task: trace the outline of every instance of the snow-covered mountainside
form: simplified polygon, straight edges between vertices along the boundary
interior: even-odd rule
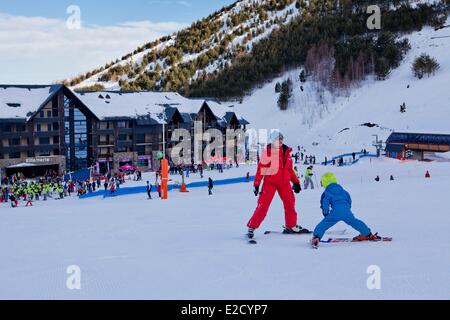
[[[76,89],[101,87],[108,90],[129,89],[167,89],[167,83],[171,83],[171,89],[178,89],[170,79],[177,78],[181,76],[194,80],[198,77],[216,72],[231,64],[233,55],[251,51],[253,44],[267,37],[275,29],[281,25],[289,23],[293,18],[299,15],[301,9],[294,0],[271,1],[263,0],[241,0],[202,20],[194,23],[188,28],[177,33],[147,44],[137,49],[133,52],[100,68],[74,78],[67,80],[67,84]],[[150,78],[147,73],[153,73]]]
[[[420,31],[405,36],[410,40],[411,48],[399,67],[393,71],[387,79],[383,81],[372,79],[360,83],[348,91],[335,96],[326,90],[319,94],[316,82],[308,79],[304,84],[299,81],[299,69],[290,71],[255,91],[236,106],[237,111],[251,122],[252,128],[278,128],[285,132],[288,144],[305,146],[309,152],[321,155],[331,155],[347,152],[359,151],[363,148],[371,148],[375,133],[384,141],[392,131],[400,131],[434,133],[450,133],[450,92],[449,88],[450,78],[450,36],[450,27],[436,31],[428,27]],[[411,68],[414,59],[422,53],[427,53],[438,61],[440,68],[435,75],[418,79],[414,77]],[[293,91],[288,110],[281,112],[276,104],[279,94],[275,93],[275,84],[291,77],[293,84]],[[406,104],[406,113],[400,113],[400,106]]]

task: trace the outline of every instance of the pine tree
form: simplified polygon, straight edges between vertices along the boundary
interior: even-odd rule
[[[414,61],[414,62],[412,66],[412,70],[414,74],[414,76],[420,79],[425,75],[431,76],[430,75],[435,73],[440,67],[440,66],[436,59],[431,57],[424,53],[417,57]]]

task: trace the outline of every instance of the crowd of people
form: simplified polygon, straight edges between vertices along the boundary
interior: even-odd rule
[[[295,163],[296,164],[301,163],[305,165],[315,165],[316,163],[316,156],[314,155],[308,155],[305,148],[301,146],[297,146],[297,151],[291,155]]]
[[[51,198],[56,199],[62,199],[72,191],[71,187],[72,185],[68,182],[64,182],[63,179],[53,172],[47,172],[44,176],[34,180],[27,180],[22,173],[17,173],[8,177],[6,176],[2,178],[0,189],[0,203],[10,203],[11,207],[18,207],[21,201],[25,202],[25,206],[33,206],[33,201],[37,201],[41,200],[46,201]]]
[[[33,206],[33,202],[38,201],[46,201],[50,199],[60,200],[73,195],[82,195],[100,190],[103,184],[104,190],[113,193],[126,181],[126,173],[121,172],[109,173],[103,176],[98,175],[89,178],[85,180],[67,179],[53,171],[48,171],[41,177],[33,179],[27,179],[21,172],[8,176],[1,177],[0,186],[0,203],[9,203],[13,208],[17,207],[23,202],[25,206]],[[132,175],[134,181],[142,181],[142,173],[139,171],[135,171]]]

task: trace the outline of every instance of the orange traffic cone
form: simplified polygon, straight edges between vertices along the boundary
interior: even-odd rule
[[[180,189],[180,192],[184,193],[188,193],[189,191],[187,188],[185,183],[183,182]]]

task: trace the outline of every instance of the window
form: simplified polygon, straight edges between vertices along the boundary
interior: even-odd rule
[[[17,132],[22,132],[26,131],[26,126],[21,124],[17,125],[16,128]]]
[[[136,143],[145,143],[145,134],[136,134]]]
[[[118,137],[118,141],[127,141],[127,134],[119,134]]]
[[[3,132],[12,132],[12,126],[10,125],[5,125],[3,128]]]
[[[145,155],[145,146],[136,146],[136,152],[137,152],[139,156]]]
[[[45,116],[44,111],[40,111],[39,116],[42,118],[46,117]]]
[[[127,152],[127,147],[117,147],[117,152]]]
[[[27,153],[27,157],[34,157],[35,155],[34,151],[28,151]]]
[[[51,124],[47,124],[47,131],[52,131],[52,127]]]
[[[12,146],[19,146],[20,144],[20,138],[11,138],[13,139],[9,139],[9,145]]]
[[[137,164],[137,166],[146,167],[150,166],[149,165],[149,163],[148,159],[138,159]]]
[[[58,109],[54,109],[52,110],[53,116],[54,117],[58,117],[59,115]]]
[[[117,123],[117,127],[120,128],[127,128],[127,122],[125,121],[120,121],[118,122]]]
[[[60,155],[60,153],[59,149],[54,149],[53,154],[54,155]]]
[[[47,112],[47,117],[50,118],[52,117],[52,112],[53,111],[49,110]]]
[[[12,159],[20,159],[21,157],[21,153],[19,152],[11,152],[13,153],[9,153],[9,158]]]
[[[48,137],[40,137],[39,140],[39,144],[42,145],[49,145],[50,143],[50,138]]]
[[[58,129],[59,131],[59,123],[58,122],[54,122],[53,125],[53,130],[57,131]]]
[[[36,130],[37,132],[41,132],[41,125],[39,124],[36,125]]]
[[[59,144],[59,140],[60,142],[59,136],[54,136],[53,139],[53,144]]]
[[[50,151],[47,150],[39,152],[39,156],[43,156],[41,157],[46,156],[50,156]]]

